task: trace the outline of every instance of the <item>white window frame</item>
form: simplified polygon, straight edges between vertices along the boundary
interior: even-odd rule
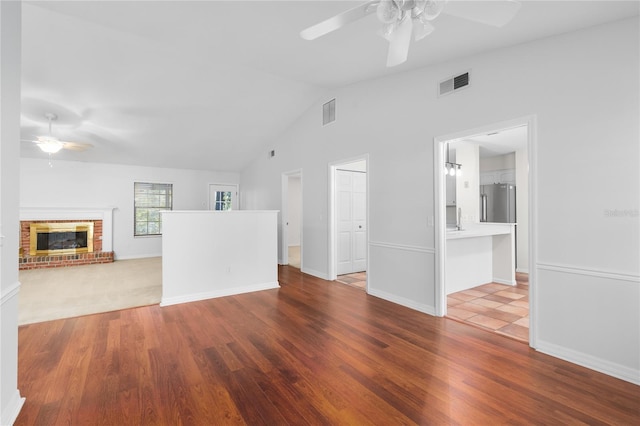
[[[146,224],[158,222],[158,232],[149,232],[147,227],[147,232],[141,233],[138,232],[138,223],[142,221],[138,221],[138,210],[141,209],[153,210],[158,212],[163,211],[171,211],[173,207],[173,183],[144,182],[140,181],[136,181],[134,184],[134,223],[133,230],[134,237],[161,236],[162,234],[162,229],[161,214],[158,213],[158,221],[153,220],[153,221],[146,220]],[[142,200],[138,200],[138,191],[146,189],[142,186],[147,186],[146,190],[160,191],[164,191],[164,203],[162,202],[163,198],[160,196],[156,205],[140,205],[143,204]]]

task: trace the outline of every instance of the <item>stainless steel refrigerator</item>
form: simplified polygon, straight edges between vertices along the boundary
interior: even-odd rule
[[[516,189],[515,185],[507,184],[493,184],[489,185],[480,185],[480,222],[509,223],[516,223]]]

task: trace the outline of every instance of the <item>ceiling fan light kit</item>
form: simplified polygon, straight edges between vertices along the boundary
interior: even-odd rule
[[[52,136],[52,132],[51,128],[53,120],[57,120],[57,115],[53,113],[48,112],[43,115],[48,119],[48,124],[49,134],[46,136],[41,136],[37,137],[38,141],[37,142],[38,147],[44,152],[50,154],[56,153],[62,149],[64,145],[60,142],[58,138]]]
[[[313,40],[336,30],[350,23],[375,12],[378,19],[384,26],[378,33],[389,42],[389,47],[387,59],[387,67],[392,67],[407,61],[409,46],[413,35],[414,41],[419,41],[434,31],[435,27],[431,22],[444,13],[489,25],[500,27],[509,22],[516,15],[521,3],[517,0],[505,0],[460,2],[450,1],[451,5],[455,4],[450,11],[448,7],[449,0],[371,0],[301,31],[300,36],[307,40]]]
[[[43,115],[48,121],[48,134],[43,136],[36,136],[36,140],[26,140],[26,142],[33,142],[44,152],[50,155],[58,152],[63,149],[82,151],[88,148],[92,147],[92,145],[87,143],[81,143],[61,141],[62,140],[52,135],[52,121],[57,120],[58,116],[52,112],[48,112]]]
[[[58,152],[63,148],[63,144],[58,140],[54,138],[48,138],[46,139],[40,139],[38,146],[42,151],[49,154],[53,154]]]

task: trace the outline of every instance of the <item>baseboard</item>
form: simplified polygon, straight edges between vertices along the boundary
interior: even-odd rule
[[[429,315],[436,316],[435,307],[422,304],[416,302],[412,300],[397,296],[380,290],[372,289],[369,287],[367,291],[369,295],[371,295],[412,309]]]
[[[551,343],[543,341],[538,338],[536,342],[536,350],[543,353],[599,372],[640,386],[640,370],[635,370],[631,368],[564,347]]]
[[[522,273],[529,274],[529,269],[521,268],[516,268],[516,272],[518,273]]]
[[[115,254],[115,259],[113,260],[127,260],[142,259],[147,258],[162,257],[162,253],[155,253],[151,254],[132,255],[128,256],[122,256]]]
[[[25,397],[21,397],[19,390],[16,389],[11,399],[5,407],[3,408],[0,420],[0,425],[13,425],[18,416],[25,401]]]
[[[266,283],[249,285],[240,287],[234,287],[226,289],[185,295],[176,297],[170,297],[168,298],[162,297],[160,304],[161,307],[184,303],[199,301],[208,299],[228,296],[252,292],[280,288],[278,281]]]
[[[330,281],[328,274],[317,271],[312,269],[306,268],[303,267],[301,271],[302,272],[306,274],[311,275],[324,280]]]
[[[514,286],[518,283],[515,281],[505,280],[493,277],[492,280],[493,282],[506,285]]]

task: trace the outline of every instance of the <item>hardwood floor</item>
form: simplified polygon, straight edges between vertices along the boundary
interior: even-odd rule
[[[161,308],[157,305],[28,325],[19,328],[19,389],[27,400],[15,425],[89,424],[93,425],[344,424],[356,425],[375,424],[640,424],[640,387],[539,353],[519,342],[444,318],[432,317],[371,296],[358,289],[305,275],[295,268],[281,267],[279,277],[282,288]]]

